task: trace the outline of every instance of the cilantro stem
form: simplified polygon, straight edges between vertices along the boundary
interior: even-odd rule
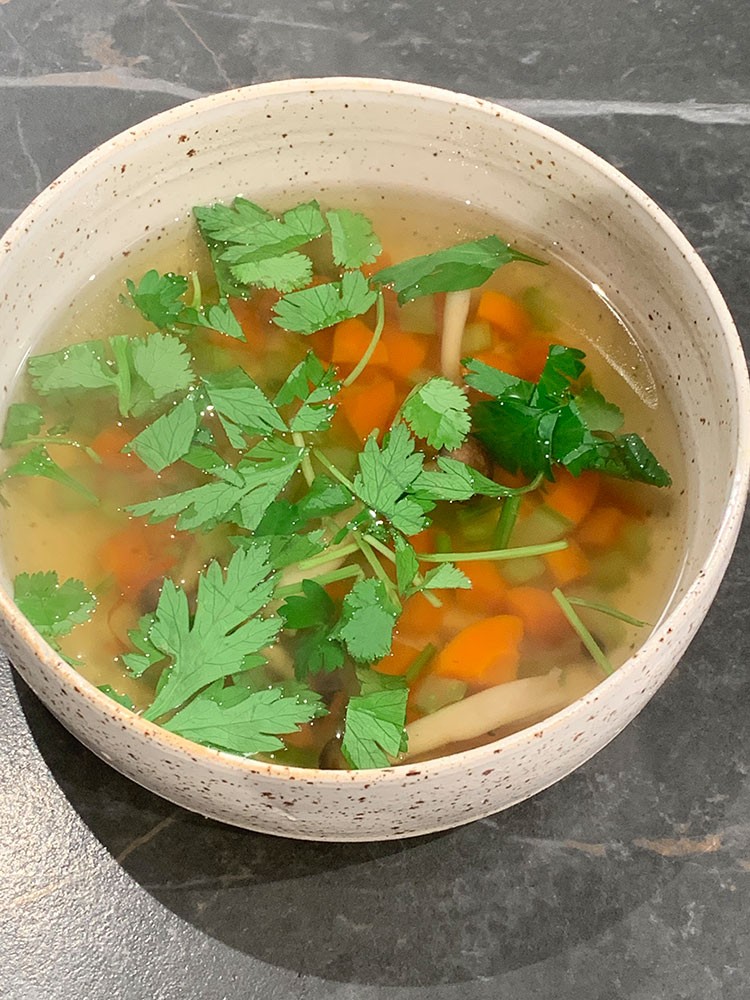
[[[60,438],[53,436],[43,436],[30,436],[24,439],[23,443],[36,443],[44,445],[62,445],[75,447],[84,451],[91,460],[98,464],[101,464],[102,459],[93,449],[76,440],[65,438]]]
[[[436,647],[429,642],[424,648],[414,659],[408,668],[404,676],[407,684],[411,684],[422,672],[432,659],[437,651]]]
[[[314,568],[320,565],[324,565],[338,558],[347,556],[359,551],[359,546],[355,543],[351,543],[339,547],[328,549],[322,553],[304,560],[299,563],[299,568],[305,570]]]
[[[354,536],[356,542],[374,573],[383,584],[390,600],[399,613],[402,611],[402,606],[395,586],[383,567],[380,563],[375,555],[373,548],[362,536],[355,533]]]
[[[384,299],[382,292],[379,292],[376,304],[376,322],[372,338],[369,344],[356,366],[343,382],[343,386],[348,387],[357,379],[369,362],[377,346],[383,331],[385,318]]]
[[[363,574],[362,566],[354,565],[350,565],[313,577],[314,582],[322,586],[342,580],[354,577],[362,578]],[[303,591],[302,584],[302,580],[296,583],[277,588],[274,596],[283,598]]]
[[[315,476],[311,461],[303,434],[298,431],[292,433],[292,440],[295,446],[305,450],[300,465],[302,472],[308,486],[311,486]]]
[[[521,499],[519,495],[506,497],[503,501],[502,507],[494,533],[493,538],[494,543],[497,548],[506,548],[516,522],[520,506]]]
[[[524,558],[543,555],[564,549],[568,547],[567,540],[527,546],[484,551],[468,552],[456,552],[425,554],[417,554],[418,559],[422,561],[442,563],[443,562],[455,562],[493,560],[502,561],[519,558]]]
[[[320,463],[341,483],[347,487],[350,491],[354,492],[354,487],[352,481],[345,476],[337,467],[333,465],[319,449],[314,449],[313,453]]]
[[[387,546],[382,543],[372,535],[364,534],[364,539],[367,543],[395,564],[396,560],[395,553]],[[437,608],[442,606],[442,601],[435,595],[428,591],[421,591],[422,594],[432,606]],[[424,578],[421,574],[417,573],[414,578],[414,582],[418,588],[424,582]]]
[[[190,277],[192,285],[192,296],[191,307],[200,310],[202,303],[202,292],[198,272],[194,270],[190,272]]]
[[[131,407],[132,391],[132,385],[128,353],[127,338],[121,336],[112,338],[110,342],[117,366],[116,384],[118,395],[118,403],[121,416],[126,417],[129,413]]]
[[[570,596],[567,599],[570,604],[590,609],[602,613],[631,625],[638,627],[644,627],[649,625],[650,623],[631,616],[609,605],[601,603],[590,601],[583,598]]]
[[[602,670],[605,675],[612,675],[614,669],[609,659],[600,647],[574,609],[571,603],[558,587],[552,591],[553,596],[576,633],[585,647]]]

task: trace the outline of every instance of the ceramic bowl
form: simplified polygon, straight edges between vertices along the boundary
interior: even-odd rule
[[[538,725],[486,746],[428,762],[376,771],[345,772],[302,770],[238,758],[191,744],[120,708],[57,657],[15,607],[7,578],[0,593],[0,641],[19,672],[52,712],[84,744],[132,780],[190,810],[249,829],[298,838],[347,841],[398,838],[452,827],[506,808],[561,779],[607,744],[640,710],[668,676],[692,638],[713,599],[736,540],[747,488],[750,397],[743,353],[726,306],[702,262],[680,232],[644,193],[591,152],[551,129],[504,108],[473,98],[408,83],[339,78],[271,83],[223,93],[180,106],[124,132],[78,162],[37,197],[1,241],[0,294],[3,317],[0,371],[5,401],[23,357],[89,279],[133,244],[156,237],[197,203],[228,199],[241,191],[263,202],[306,190],[363,182],[387,188],[410,186],[452,199],[470,199],[543,246],[558,238],[563,256],[586,273],[636,325],[644,352],[677,414],[686,463],[687,525],[682,575],[664,616],[644,645],[612,676],[587,695]]]

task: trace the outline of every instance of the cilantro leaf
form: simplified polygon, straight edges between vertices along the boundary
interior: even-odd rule
[[[173,662],[166,669],[166,679],[144,717],[154,720],[179,707],[200,690],[215,681],[239,671],[246,655],[258,652],[275,640],[281,623],[276,616],[264,618],[257,614],[271,599],[277,581],[261,550],[235,550],[224,574],[216,561],[211,562],[199,578],[195,613],[191,623],[187,594],[170,580],[165,580],[147,639]]]
[[[331,234],[333,257],[335,264],[348,269],[355,269],[375,261],[382,251],[382,247],[372,228],[370,220],[360,213],[342,209],[327,212],[326,217]]]
[[[459,447],[464,441],[470,429],[470,418],[468,412],[469,403],[465,390],[445,378],[437,376],[418,387],[407,397],[400,414],[417,436],[426,439],[429,445],[438,450],[442,448],[453,450]]]
[[[180,315],[180,322],[217,331],[234,339],[246,340],[241,326],[234,313],[226,297],[222,297],[217,304],[197,309],[193,308],[185,309]]]
[[[386,437],[382,447],[377,444],[377,432],[373,431],[367,439],[359,458],[359,469],[354,480],[354,492],[369,508],[373,508],[387,518],[396,529],[406,535],[416,534],[426,526],[425,511],[432,508],[430,501],[417,499],[411,494],[422,473],[424,456],[415,450],[415,443],[404,424],[397,424]]]
[[[436,461],[437,469],[422,472],[414,483],[413,492],[418,498],[436,502],[441,500],[454,501],[464,501],[478,495],[493,497],[512,495],[514,491],[498,484],[467,464],[447,456],[438,456]]]
[[[241,434],[266,435],[275,431],[287,431],[287,426],[274,406],[255,382],[242,368],[236,367],[202,379],[209,399],[217,413],[232,445],[243,450],[246,446]],[[238,439],[235,427],[241,432]]]
[[[187,397],[145,428],[130,442],[129,447],[148,467],[157,473],[186,455],[190,449],[198,421],[198,414],[194,401]]]
[[[326,224],[317,202],[313,200],[298,205],[284,213],[278,218],[266,218],[247,228],[235,237],[227,241],[234,244],[222,253],[222,258],[230,264],[234,264],[280,257],[319,237],[325,232]]]
[[[351,657],[356,660],[367,662],[380,659],[391,651],[392,634],[398,612],[391,606],[383,581],[373,578],[367,578],[356,582],[344,599],[341,618],[336,628],[335,636],[343,640]]]
[[[252,548],[262,544],[268,547],[268,560],[273,569],[282,569],[288,566],[294,565],[323,551],[326,545],[324,528],[306,533],[289,535],[283,534],[261,534],[261,524],[252,536],[234,536],[229,539],[237,547]]]
[[[109,684],[98,685],[98,690],[105,694],[122,706],[132,711],[135,711],[135,705],[131,698],[126,694],[123,694],[117,691]]]
[[[9,448],[26,440],[29,436],[33,436],[38,434],[44,422],[44,418],[41,410],[35,403],[12,403],[7,412],[4,432],[0,447]]]
[[[188,389],[193,381],[193,374],[190,368],[190,355],[186,347],[177,337],[157,332],[142,338],[131,338],[131,343],[133,372],[150,388],[154,400],[158,400],[175,392]]]
[[[273,218],[271,214],[247,199],[236,197],[231,206],[217,203],[212,206],[197,206],[193,210],[200,232],[205,239],[219,243],[245,243],[249,231],[259,224]]]
[[[349,508],[354,502],[354,496],[346,486],[325,475],[317,475],[313,481],[308,491],[296,504],[296,510],[303,524],[307,520],[332,516]]]
[[[540,265],[544,262],[519,252],[493,235],[482,239],[463,243],[443,250],[410,259],[383,269],[372,276],[371,281],[378,286],[390,286],[396,291],[399,303],[403,304],[421,296],[474,288],[484,283],[500,267],[513,261],[524,261]]]
[[[366,312],[376,301],[377,293],[371,289],[364,275],[359,271],[347,271],[340,281],[322,284],[291,293],[281,298],[274,308],[274,322],[283,329],[308,335],[347,319],[357,317]]]
[[[552,345],[538,383],[530,383],[494,370],[472,358],[467,360],[466,383],[496,398],[479,401],[472,408],[473,431],[500,464],[511,472],[521,470],[532,478],[542,473],[551,480],[553,462],[562,465],[575,475],[589,469],[620,478],[664,487],[671,484],[671,477],[637,434],[614,434],[623,424],[622,412],[591,387],[578,388],[576,383],[584,371],[583,352],[560,345]]]
[[[140,280],[137,286],[131,279],[126,279],[126,286],[133,304],[145,319],[161,329],[168,329],[178,322],[180,314],[184,307],[182,298],[188,288],[188,278],[181,275],[170,273],[162,275],[154,269],[150,269]]]
[[[232,479],[209,483],[181,492],[131,505],[125,509],[135,516],[149,516],[152,524],[178,514],[177,529],[188,530],[229,520],[253,531],[258,526],[266,510],[293,476],[304,454],[304,450],[287,444],[281,439],[258,444],[245,455],[234,469]]]
[[[356,666],[356,675],[360,685],[360,695],[367,695],[385,690],[402,689],[406,687],[407,682],[404,676],[386,674],[367,666],[360,665]]]
[[[336,609],[334,603],[322,586],[310,579],[304,579],[302,583],[303,594],[290,596],[280,608],[279,613],[285,620],[288,628],[300,631],[295,642],[295,676],[301,681],[311,674],[336,670],[343,665],[345,658],[344,651],[335,632]]]
[[[279,609],[279,614],[285,619],[287,627],[291,629],[302,629],[326,623],[332,619],[335,613],[335,606],[333,601],[322,586],[311,579],[302,580],[303,595],[290,595]]]
[[[443,589],[472,589],[472,583],[465,573],[452,563],[443,563],[426,573],[423,581],[418,589],[422,590]]]
[[[44,446],[39,443],[0,475],[0,481],[20,477],[32,477],[37,476],[55,481],[70,488],[94,504],[99,504],[98,497],[87,487],[72,476],[53,460]]]
[[[352,767],[357,769],[387,767],[398,754],[407,748],[404,727],[408,689],[404,687],[379,691],[352,697],[347,706],[344,737],[341,748],[343,755]]]
[[[84,623],[89,620],[96,606],[96,599],[79,580],[69,579],[60,584],[56,571],[18,574],[14,580],[14,600],[18,607],[39,633],[56,649],[56,640],[70,633],[75,625]]]
[[[229,266],[230,273],[236,280],[245,285],[268,289],[275,289],[280,292],[287,293],[303,288],[311,282],[313,274],[312,261],[305,255],[293,251],[282,255],[258,260],[246,260]],[[227,252],[222,259],[227,260]]]
[[[335,406],[329,402],[340,391],[341,385],[336,376],[336,369],[332,366],[326,369],[312,350],[291,372],[277,394],[273,404],[277,406],[286,405],[298,399],[304,404],[290,420],[290,429],[294,432],[316,432],[328,429],[335,411]]]
[[[100,340],[92,340],[70,345],[56,352],[33,356],[28,359],[28,368],[34,389],[42,395],[61,390],[110,388],[113,383],[113,375],[107,362],[104,342]]]
[[[155,647],[148,637],[155,622],[155,614],[145,614],[140,618],[136,628],[128,631],[128,636],[131,642],[139,652],[129,652],[122,655],[122,659],[131,676],[139,677],[152,666],[164,660],[166,655],[163,651]]]
[[[309,722],[321,714],[320,696],[309,690],[305,696],[298,694],[287,696],[278,688],[270,688],[253,692],[239,687],[229,687],[216,692],[209,690],[198,695],[187,705],[164,724],[163,728],[199,743],[234,753],[249,755],[281,749],[284,745],[279,736],[297,731],[299,726]]]

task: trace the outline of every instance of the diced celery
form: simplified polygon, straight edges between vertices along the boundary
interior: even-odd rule
[[[438,531],[435,541],[435,548],[438,553],[446,553],[452,551],[452,542],[449,534],[444,531]]]
[[[534,544],[543,544],[561,539],[569,532],[572,526],[570,521],[546,505],[542,505],[530,513],[527,517],[517,522],[511,537],[513,546],[522,546]]]
[[[405,304],[400,308],[399,315],[400,324],[402,329],[411,332],[425,334],[435,334],[436,330],[435,313],[435,305],[433,296],[423,296]]]
[[[465,327],[462,342],[462,351],[465,355],[483,351],[489,349],[492,345],[492,333],[490,324],[485,321],[478,321],[469,323]]]
[[[546,566],[542,558],[536,557],[510,559],[502,563],[502,574],[505,580],[512,586],[523,585],[541,577],[545,573]]]
[[[649,531],[646,525],[636,522],[627,525],[623,531],[619,546],[626,555],[636,562],[641,562],[648,556],[650,549],[650,544]]]
[[[619,550],[613,550],[591,561],[591,569],[588,580],[591,585],[603,591],[612,591],[626,584],[629,578],[632,568],[632,562],[626,554]]]
[[[471,542],[478,542],[490,539],[497,520],[497,515],[496,511],[490,511],[485,513],[477,512],[474,517],[463,519],[461,523],[461,531],[466,541]]]
[[[430,714],[448,705],[461,700],[466,693],[467,685],[463,682],[455,679],[433,675],[429,675],[424,679],[419,688],[415,703],[416,708],[424,714]]]
[[[529,287],[523,293],[521,297],[522,304],[531,317],[534,327],[541,332],[549,332],[557,326],[559,321],[556,309],[548,294],[538,287]]]

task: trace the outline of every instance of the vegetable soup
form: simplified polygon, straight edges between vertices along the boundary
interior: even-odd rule
[[[560,710],[612,673],[646,637],[669,598],[680,568],[679,456],[672,415],[630,329],[596,289],[563,263],[559,246],[534,247],[470,206],[370,191],[325,193],[296,205],[260,206],[240,196],[231,204],[196,207],[191,222],[124,254],[121,264],[93,280],[21,373],[3,433],[4,551],[18,605],[44,638],[104,693],[163,728],[210,747],[296,766],[365,769],[449,753],[499,738]]]

